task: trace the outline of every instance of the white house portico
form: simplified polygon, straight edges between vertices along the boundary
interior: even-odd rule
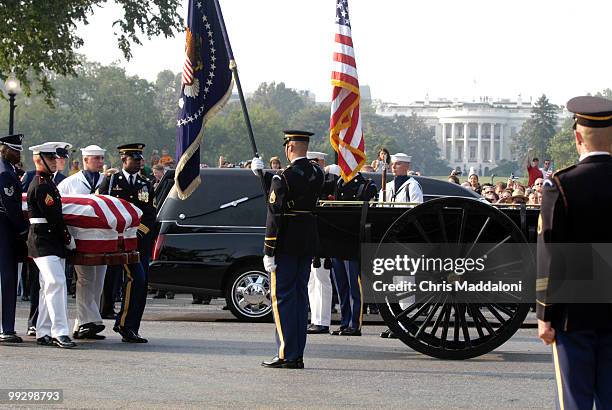
[[[377,114],[387,116],[415,114],[425,120],[440,149],[441,157],[447,161],[451,167],[467,171],[471,166],[481,175],[488,174],[491,169],[495,168],[500,160],[514,160],[510,149],[517,134],[526,120],[531,117],[532,103],[523,103],[520,97],[516,102],[505,99],[494,101],[482,97],[479,102],[462,102],[443,100],[431,101],[427,98],[423,101],[418,101],[406,106],[384,103],[379,103],[376,110]],[[568,115],[561,108],[558,113],[560,122]]]

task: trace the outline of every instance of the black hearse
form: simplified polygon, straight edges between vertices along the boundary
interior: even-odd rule
[[[156,201],[158,205],[157,228],[158,233],[151,260],[149,282],[154,288],[225,298],[229,308],[238,319],[248,321],[266,321],[271,319],[270,283],[262,264],[266,209],[260,181],[249,170],[227,168],[219,169],[207,168],[201,170],[202,185],[186,200],[179,200],[173,187],[173,170],[165,174],[156,193]],[[423,188],[425,200],[443,196],[478,197],[475,193],[458,185],[426,177],[415,177]],[[379,184],[381,174],[365,174]]]

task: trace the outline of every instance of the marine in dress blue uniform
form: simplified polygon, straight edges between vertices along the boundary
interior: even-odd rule
[[[136,206],[143,212],[138,230],[138,248],[142,262],[124,265],[123,297],[120,311],[117,315],[113,330],[122,335],[122,341],[129,343],[147,343],[147,339],[143,338],[139,335],[139,330],[146,303],[147,289],[147,271],[153,240],[151,231],[155,222],[155,209],[153,205],[153,188],[149,180],[142,177],[139,173],[144,158],[142,154],[145,144],[139,143],[133,143],[117,147],[120,153],[124,168],[116,174],[106,176],[100,185],[98,193],[112,196],[126,200]]]
[[[17,177],[14,166],[20,161],[20,154],[22,147],[23,134],[0,137],[0,287],[1,311],[0,334],[0,343],[18,343],[23,340],[15,334],[15,317],[17,286],[18,258],[28,254],[24,251],[27,232],[27,223],[22,211],[22,193],[21,186]]]
[[[609,209],[612,202],[612,101],[595,97],[577,97],[567,102],[567,109],[575,114],[575,136],[580,158],[579,163],[555,173],[545,181],[542,192],[543,197],[538,227],[538,277],[536,282],[538,330],[539,336],[546,344],[552,344],[554,361],[558,409],[592,409],[594,401],[598,410],[612,408],[612,304],[594,303],[555,303],[554,294],[560,283],[566,280],[587,278],[593,273],[590,252],[587,258],[580,260],[580,266],[575,268],[574,257],[570,258],[554,243],[612,243],[612,214]]]
[[[339,298],[341,309],[341,320],[339,329],[332,332],[332,335],[351,336],[361,336],[361,329],[363,318],[363,294],[361,282],[360,268],[360,264],[358,260],[343,260],[334,258],[332,272]],[[369,201],[377,195],[378,189],[371,179],[364,178],[361,173],[357,173],[351,180],[345,183],[343,179],[338,180],[334,196],[337,201]]]
[[[301,131],[285,131],[284,143],[286,155],[291,164],[281,173],[273,176],[269,189],[266,228],[264,247],[264,265],[271,277],[271,294],[278,352],[276,357],[261,364],[265,367],[280,368],[304,368],[303,355],[306,343],[308,312],[308,296],[307,287],[312,259],[317,254],[318,236],[314,211],[323,185],[324,177],[322,170],[306,158],[309,138],[313,133]],[[255,158],[251,169],[258,167],[263,168],[263,163],[259,158]]]

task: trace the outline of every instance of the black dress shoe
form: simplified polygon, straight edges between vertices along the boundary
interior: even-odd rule
[[[59,336],[56,338],[52,338],[52,344],[60,348],[73,348],[77,346],[68,336]]]
[[[380,334],[380,337],[383,338],[391,338],[395,339],[398,337],[389,329],[386,330]]]
[[[304,368],[304,364],[303,357],[298,357],[296,361],[297,363],[297,367],[298,369],[302,369]]]
[[[118,333],[122,336],[122,342],[129,343],[148,343],[147,339],[140,337],[140,335],[131,329],[123,327],[116,326],[112,329]]]
[[[298,359],[294,360],[290,360],[280,359],[279,357],[275,357],[269,361],[265,361],[260,364],[264,367],[271,368],[285,368],[294,369],[303,368],[303,361],[302,359],[301,365],[302,367],[299,367]]]
[[[0,343],[21,343],[23,342],[22,338],[18,336],[13,332],[9,333],[0,333]]]
[[[40,338],[37,338],[37,344],[43,346],[52,346],[53,344],[52,339],[50,336],[46,335]]]
[[[337,336],[341,334],[341,332],[347,329],[348,328],[344,326],[340,326],[339,328],[331,332],[331,335]]]
[[[347,328],[345,329],[340,331],[339,335],[342,336],[361,336],[362,334],[360,329]]]
[[[101,317],[104,319],[116,319],[116,313],[114,312],[103,312],[102,314],[101,312]]]
[[[72,334],[75,339],[86,339],[101,340],[106,337],[97,334],[101,332],[105,329],[104,325],[93,323],[88,323],[86,324],[80,325],[77,331]]]
[[[329,332],[329,328],[328,326],[324,326],[312,324],[307,328],[307,333],[310,334],[328,334]]]
[[[36,327],[33,326],[29,326],[26,335],[29,336],[36,336]]]

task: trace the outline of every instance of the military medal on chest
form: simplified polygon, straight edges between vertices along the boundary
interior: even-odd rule
[[[147,186],[143,186],[138,192],[138,200],[142,202],[148,202],[149,198],[149,194]]]

